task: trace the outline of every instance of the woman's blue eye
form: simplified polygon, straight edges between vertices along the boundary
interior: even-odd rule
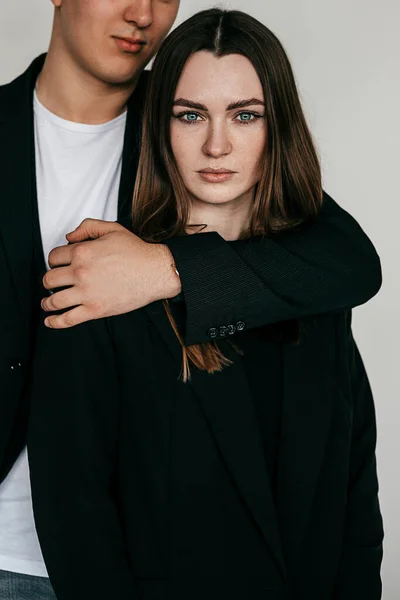
[[[255,116],[253,113],[243,112],[238,115],[240,121],[245,122],[247,122],[252,121]]]
[[[196,114],[198,113],[185,113],[187,114],[183,115],[184,120],[186,120],[192,122],[197,121],[199,115]]]

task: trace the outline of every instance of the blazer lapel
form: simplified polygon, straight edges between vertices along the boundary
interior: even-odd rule
[[[281,436],[278,471],[278,498],[277,503],[280,517],[283,547],[290,563],[296,560],[308,523],[322,465],[331,421],[334,385],[327,373],[327,366],[334,358],[335,346],[332,341],[334,332],[332,318],[328,316],[318,318],[318,326],[313,322],[307,322],[304,340],[297,346],[287,346],[284,351],[284,393]]]
[[[222,350],[235,363],[219,372],[212,375],[192,369],[190,384],[193,388],[224,461],[232,477],[256,524],[261,532],[284,579],[286,580],[286,569],[284,561],[277,518],[265,461],[254,408],[244,371],[238,354],[227,344],[221,344]],[[168,321],[161,303],[154,303],[145,309],[177,361],[182,359],[180,346]]]
[[[0,156],[3,176],[0,200],[0,232],[3,238],[5,250],[24,322],[28,326],[31,308],[33,245],[33,229],[32,184],[34,180],[33,112],[32,96],[36,78],[42,67],[44,60],[43,56],[35,60],[29,69],[5,90],[0,107]]]
[[[144,71],[140,77],[136,87],[128,103],[128,109],[127,120],[124,141],[121,176],[119,191],[118,212],[118,221],[128,229],[132,229],[132,215],[131,210],[134,186],[136,177],[140,152],[141,132],[141,127],[148,80],[148,72]]]

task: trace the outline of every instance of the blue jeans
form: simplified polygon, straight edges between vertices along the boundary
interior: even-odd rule
[[[48,578],[27,575],[0,570],[0,600],[57,600],[50,582]]]

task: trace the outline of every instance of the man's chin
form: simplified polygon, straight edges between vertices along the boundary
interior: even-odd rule
[[[96,77],[101,81],[110,85],[117,86],[129,86],[135,84],[148,63],[149,61],[138,62],[138,64],[128,66],[131,68],[121,68],[115,67],[111,64],[108,69],[97,72]]]
[[[121,74],[111,73],[105,74],[100,78],[106,84],[118,87],[127,87],[134,86],[139,78],[144,69],[143,67],[127,74]]]

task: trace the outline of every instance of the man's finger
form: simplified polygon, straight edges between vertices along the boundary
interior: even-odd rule
[[[65,245],[60,247],[55,248],[50,252],[48,257],[49,265],[52,268],[60,266],[70,265],[72,258],[72,246]]]
[[[89,320],[93,319],[93,316],[89,309],[82,305],[83,306],[78,306],[65,313],[58,315],[51,315],[45,319],[45,325],[50,328],[57,329],[64,329],[73,327]]]
[[[74,231],[66,235],[67,240],[71,243],[81,242],[90,239],[95,239],[115,231],[117,231],[122,228],[118,223],[93,219],[85,219]]]
[[[43,278],[43,284],[46,290],[51,290],[57,288],[65,287],[69,286],[74,285],[73,271],[71,267],[67,266],[68,267],[59,267],[48,271]]]
[[[43,310],[47,312],[64,310],[65,309],[75,307],[80,304],[82,300],[76,288],[72,287],[67,289],[59,291],[55,293],[48,297],[43,298],[41,304]]]

